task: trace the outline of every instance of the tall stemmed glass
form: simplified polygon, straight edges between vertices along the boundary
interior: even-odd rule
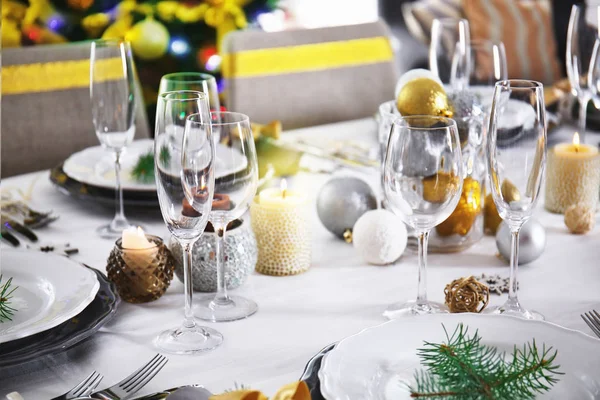
[[[588,85],[590,89],[595,106],[600,109],[600,37],[596,39],[593,49],[588,73]]]
[[[566,67],[572,93],[577,99],[579,103],[579,108],[578,125],[580,140],[585,144],[586,119],[587,107],[592,95],[588,82],[588,71],[593,48],[595,41],[598,36],[599,16],[600,6],[572,5],[567,34]]]
[[[458,130],[454,120],[442,117],[424,116],[399,117],[393,124],[384,161],[384,190],[388,205],[405,223],[414,229],[418,240],[418,293],[416,301],[392,304],[384,313],[385,317],[392,319],[405,314],[424,314],[449,312],[444,305],[428,301],[426,272],[427,260],[427,245],[430,230],[450,216],[458,203],[461,195],[463,182],[463,163]]]
[[[215,150],[210,128],[201,130],[186,122],[187,116],[209,123],[210,119],[207,97],[204,93],[190,91],[165,92],[158,97],[154,149],[156,182],[160,206],[163,218],[169,230],[183,248],[184,282],[185,299],[184,320],[180,327],[164,331],[156,338],[155,343],[162,351],[178,354],[191,354],[211,350],[222,344],[223,336],[216,330],[198,325],[193,315],[192,290],[192,249],[195,242],[199,239],[207,224],[212,204],[214,189]]]
[[[107,225],[100,227],[97,231],[100,236],[106,238],[114,238],[119,237],[124,229],[128,228],[130,224],[124,213],[121,180],[121,156],[125,148],[132,142],[135,132],[134,118],[135,114],[135,83],[133,63],[130,43],[116,40],[100,40],[92,42],[90,57],[90,94],[93,122],[98,139],[104,148],[114,153],[115,161],[116,189],[116,211],[113,220]]]
[[[227,292],[225,276],[225,236],[228,223],[243,216],[248,209],[256,193],[258,182],[258,167],[255,147],[249,119],[246,115],[232,112],[211,113],[211,123],[204,120],[190,122],[198,129],[208,129],[208,125],[220,132],[221,140],[216,149],[216,161],[220,168],[220,173],[216,176],[215,191],[215,197],[219,197],[222,207],[213,207],[210,216],[210,221],[217,235],[216,250],[217,268],[217,294],[200,300],[199,305],[196,309],[196,316],[204,320],[218,322],[231,321],[245,318],[255,313],[258,308],[257,304],[253,301],[244,297],[231,295]]]
[[[429,49],[429,68],[434,74],[438,76],[442,83],[447,86],[451,86],[455,90],[461,90],[468,86],[468,70],[467,66],[470,65],[470,52],[468,48],[470,41],[469,25],[467,19],[443,18],[433,20],[431,31],[431,41]]]
[[[508,299],[503,306],[488,309],[487,313],[506,314],[531,319],[544,319],[541,314],[522,308],[517,296],[517,278],[519,243],[519,232],[524,223],[530,218],[537,203],[542,182],[546,159],[546,117],[542,83],[524,80],[507,80],[496,83],[489,124],[487,150],[489,182],[493,199],[500,215],[512,232],[512,241],[510,267],[510,282]]]

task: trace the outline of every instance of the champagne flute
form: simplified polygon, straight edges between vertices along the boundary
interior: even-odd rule
[[[430,230],[449,217],[456,207],[461,196],[463,181],[463,162],[458,131],[455,121],[447,118],[430,116],[407,116],[397,118],[392,127],[384,162],[384,191],[388,206],[408,225],[414,229],[418,240],[418,293],[416,301],[392,304],[384,313],[385,317],[392,319],[405,314],[424,314],[449,312],[444,305],[428,301],[427,296],[426,270],[427,262],[427,245]]]
[[[489,134],[487,146],[488,170],[488,177],[494,202],[501,217],[509,227],[512,235],[509,295],[504,305],[486,310],[488,313],[512,315],[528,319],[544,319],[541,314],[522,308],[517,296],[517,278],[519,243],[519,233],[522,226],[531,216],[538,201],[546,159],[547,127],[543,91],[543,85],[539,82],[523,80],[504,80],[496,84],[489,122]]]
[[[588,85],[592,94],[592,98],[595,104],[596,108],[600,109],[600,37],[596,39],[593,49],[592,54],[590,61],[590,65],[588,73]]]
[[[470,42],[469,25],[467,19],[443,18],[433,20],[431,31],[431,40],[429,50],[429,68],[441,81],[446,87],[451,85],[454,90],[462,90],[468,86],[468,70],[467,66],[470,65],[470,52],[468,48]]]
[[[210,221],[217,235],[216,249],[217,273],[217,295],[202,298],[196,310],[196,316],[201,319],[216,322],[232,321],[248,317],[257,312],[258,306],[254,301],[243,297],[228,294],[226,286],[225,273],[225,238],[227,226],[230,222],[243,216],[248,209],[256,193],[258,182],[258,167],[254,140],[248,116],[233,112],[212,112],[210,121],[203,120],[189,122],[198,130],[217,129],[221,135],[221,142],[216,145],[216,161],[220,168],[220,173],[216,176],[215,187],[215,197],[219,197],[221,207],[214,207],[210,213]]]
[[[91,42],[90,65],[90,96],[93,122],[96,134],[101,144],[105,149],[113,152],[115,159],[116,191],[116,211],[113,220],[107,225],[98,228],[97,233],[104,238],[117,238],[131,225],[125,217],[123,203],[123,195],[121,183],[121,168],[120,161],[124,150],[133,140],[135,132],[135,83],[133,62],[130,44],[119,40],[99,40]]]
[[[207,224],[214,192],[214,169],[215,161],[214,144],[210,129],[198,130],[186,121],[187,117],[209,122],[210,117],[207,96],[203,93],[193,91],[163,92],[158,98],[154,147],[156,183],[161,212],[168,229],[184,250],[183,260],[185,301],[184,320],[180,327],[162,331],[155,340],[155,344],[163,351],[176,354],[192,354],[211,350],[219,346],[223,340],[223,336],[216,330],[198,325],[193,315],[192,290],[192,249],[195,242],[199,239]]]
[[[577,98],[579,105],[578,126],[581,142],[585,144],[586,122],[586,118],[588,103],[592,98],[593,94],[589,86],[588,77],[591,56],[595,40],[598,36],[599,16],[600,6],[572,5],[567,34],[566,67],[572,94]]]

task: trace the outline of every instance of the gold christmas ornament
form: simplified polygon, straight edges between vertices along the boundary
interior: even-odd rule
[[[519,191],[517,187],[511,182],[506,178],[501,185],[501,190],[502,196],[507,203],[519,201],[521,200],[521,196]]]
[[[476,218],[480,215],[482,207],[482,197],[481,186],[479,182],[470,177],[464,179],[461,197],[457,206],[451,215],[443,222],[435,227],[439,236],[449,236],[455,234],[466,236],[469,232],[475,222]]]
[[[485,309],[489,302],[489,287],[476,280],[472,275],[468,277],[456,279],[446,286],[444,290],[445,296],[445,303],[448,307],[451,313],[457,313],[470,312],[479,313]]]
[[[491,193],[485,197],[484,206],[484,213],[483,211],[484,219],[484,232],[489,235],[495,235],[499,226],[502,222],[502,218],[500,217],[495,204],[492,197]]]
[[[452,113],[448,98],[443,86],[434,80],[427,78],[416,78],[404,84],[397,96],[396,103],[399,113],[404,116],[417,115],[428,115],[435,116],[452,117]]]
[[[584,234],[594,229],[596,217],[595,209],[583,203],[580,203],[569,206],[565,211],[564,216],[564,222],[571,233],[576,234]]]
[[[162,57],[168,50],[170,35],[168,31],[164,25],[150,17],[149,17],[134,25],[125,35],[125,39],[131,43],[131,48],[136,55],[142,59],[147,60],[153,60]]]
[[[434,203],[442,203],[446,201],[448,194],[453,191],[449,186],[459,186],[459,180],[457,176],[453,174],[441,171],[434,175],[424,178],[422,183],[423,187],[423,197],[427,202]]]

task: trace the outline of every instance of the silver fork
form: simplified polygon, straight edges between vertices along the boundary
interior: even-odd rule
[[[102,380],[103,376],[95,371],[87,377],[72,389],[68,392],[60,396],[54,398],[51,400],[67,400],[89,395],[99,384]]]
[[[585,313],[581,315],[582,318],[595,334],[600,338],[600,315],[596,310],[592,310],[592,311]]]
[[[160,354],[156,354],[152,360],[117,384],[109,388],[91,394],[90,397],[105,400],[123,400],[130,397],[146,385],[164,366],[169,361],[166,357]]]

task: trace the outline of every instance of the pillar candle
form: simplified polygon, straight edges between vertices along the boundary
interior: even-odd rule
[[[596,147],[579,143],[579,138],[576,132],[572,143],[565,143],[557,145],[549,151],[546,177],[545,208],[551,212],[562,213],[571,205],[582,203],[595,209],[597,207],[600,185],[600,155]]]

